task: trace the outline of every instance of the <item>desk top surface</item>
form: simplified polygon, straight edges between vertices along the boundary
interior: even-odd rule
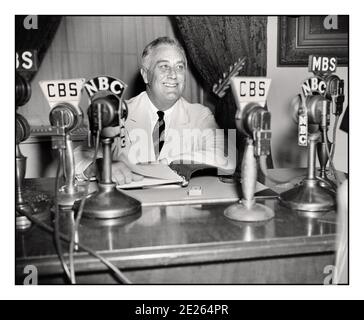
[[[117,221],[109,221],[102,225],[96,220],[83,219],[79,231],[79,239],[81,243],[97,251],[101,251],[109,258],[124,259],[124,264],[134,267],[145,265],[165,264],[172,261],[176,262],[210,261],[214,259],[227,259],[246,258],[314,252],[330,251],[334,250],[336,212],[329,212],[324,217],[317,219],[309,219],[281,206],[276,199],[266,199],[258,201],[272,208],[275,212],[275,216],[272,220],[262,223],[247,223],[231,221],[223,215],[223,211],[229,204],[157,206],[143,207],[141,214]],[[36,263],[53,263],[56,268],[60,268],[55,252],[52,235],[36,226],[32,226],[28,231],[16,233],[16,258],[20,264],[32,261]],[[51,196],[53,188],[51,179],[30,179],[26,183]],[[74,216],[68,212],[61,214],[60,225],[60,231],[69,236]],[[275,170],[276,176],[292,177],[303,172],[287,169],[283,171]],[[43,219],[46,223],[51,224],[50,214]],[[78,253],[80,259],[86,259],[87,253]],[[86,268],[90,267],[90,261],[83,266]],[[65,243],[64,250],[68,252],[68,247]]]

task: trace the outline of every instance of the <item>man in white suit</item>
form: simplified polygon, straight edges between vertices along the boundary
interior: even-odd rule
[[[230,144],[228,150],[228,157],[224,156],[224,135],[217,125],[213,115],[209,109],[200,104],[191,104],[182,97],[186,80],[187,60],[184,50],[178,42],[168,37],[160,37],[148,44],[142,53],[142,65],[140,71],[146,86],[146,91],[127,101],[129,112],[125,125],[126,131],[126,146],[122,148],[120,138],[116,138],[113,145],[113,178],[119,185],[143,178],[130,171],[130,162],[137,163],[160,161],[166,163],[170,163],[174,161],[206,163],[231,172],[235,169],[235,148]],[[80,156],[80,149],[76,154],[76,172],[87,175],[93,170],[89,167],[91,156]]]

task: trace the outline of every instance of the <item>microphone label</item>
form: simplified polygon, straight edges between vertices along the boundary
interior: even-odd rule
[[[97,93],[100,91],[108,91],[112,93],[120,99],[122,99],[124,92],[127,87],[127,85],[122,81],[116,78],[115,78],[108,76],[98,76],[86,82],[84,86],[85,89],[90,98],[91,98]]]
[[[78,108],[81,98],[81,94],[83,85],[86,79],[80,78],[78,79],[54,80],[40,81],[39,84],[45,97],[47,100],[51,108],[60,103],[61,102],[65,102],[69,103]]]
[[[242,107],[242,108],[250,102],[254,102],[258,104],[263,107],[265,106],[270,86],[271,80],[267,78],[261,77],[234,77],[230,79],[232,91],[237,105]]]
[[[326,90],[327,86],[326,82],[322,79],[318,77],[313,77],[308,79],[303,82],[301,87],[304,95],[306,97],[315,93],[318,93],[323,96]]]
[[[308,68],[309,72],[318,73],[332,73],[336,71],[337,63],[337,59],[336,57],[324,56],[320,56],[310,55],[309,57],[309,61]]]
[[[35,50],[26,50],[24,51],[16,52],[16,71],[22,72],[33,71],[37,71],[38,69],[37,55],[37,51]]]
[[[301,99],[301,104],[298,111],[298,145],[301,146],[307,146],[308,144],[308,118],[306,102],[304,95],[300,95]]]

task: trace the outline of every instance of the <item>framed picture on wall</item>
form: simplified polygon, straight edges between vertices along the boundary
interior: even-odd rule
[[[280,16],[278,22],[278,66],[308,66],[308,56],[312,54],[333,56],[337,56],[339,66],[348,66],[348,55],[349,15],[324,16],[316,15],[314,16]]]

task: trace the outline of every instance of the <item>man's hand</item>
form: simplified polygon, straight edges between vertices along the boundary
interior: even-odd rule
[[[117,183],[119,185],[128,184],[132,182],[133,181],[139,181],[143,179],[143,176],[133,173],[127,164],[127,161],[123,161],[113,162],[112,165],[112,175],[113,181]]]

